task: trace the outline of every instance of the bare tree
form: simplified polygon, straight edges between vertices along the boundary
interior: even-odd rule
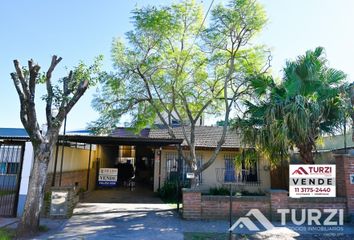
[[[60,129],[66,116],[85,92],[93,80],[92,74],[97,73],[98,69],[97,62],[91,67],[87,67],[82,63],[69,72],[67,76],[59,80],[62,84],[62,88],[52,83],[52,74],[58,64],[61,62],[62,58],[54,55],[52,58],[51,63],[48,69],[45,73],[40,73],[40,66],[30,59],[27,68],[21,66],[18,60],[13,60],[14,66],[16,71],[10,74],[19,97],[20,103],[20,113],[21,121],[29,136],[33,146],[34,156],[34,160],[30,177],[28,192],[23,215],[18,228],[18,236],[29,236],[34,234],[38,231],[40,214],[43,199],[47,173],[48,164],[51,156],[52,150],[57,141]],[[36,86],[40,83],[46,84],[46,96],[42,97],[46,104],[45,110],[46,114],[47,132],[42,132],[38,122],[35,101],[35,96]],[[53,107],[58,109],[58,113],[55,117],[52,112]]]

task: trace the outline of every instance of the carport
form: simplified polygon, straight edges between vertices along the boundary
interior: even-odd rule
[[[148,194],[152,194],[154,189],[156,191],[160,185],[161,180],[161,160],[160,149],[165,146],[173,146],[180,145],[183,140],[179,139],[153,138],[138,136],[128,137],[106,136],[78,135],[61,135],[59,138],[59,143],[65,146],[75,144],[85,144],[89,146],[90,151],[87,169],[87,186],[94,181],[97,183],[98,171],[101,168],[114,168],[117,166],[117,162],[130,160],[133,164],[136,176],[136,197],[141,196],[142,192]],[[58,167],[60,169],[54,169],[53,178],[55,182],[55,178],[62,179],[62,170]],[[91,151],[93,145],[96,145],[97,150],[96,159],[91,159]],[[54,166],[61,165],[62,157],[60,159],[56,153]],[[96,183],[96,190],[102,189]],[[96,165],[93,168],[93,160]],[[134,197],[134,191],[130,194]],[[120,183],[118,188],[123,187]],[[116,188],[111,190],[118,190]],[[129,153],[135,153],[130,155]],[[102,190],[107,191],[107,189]]]

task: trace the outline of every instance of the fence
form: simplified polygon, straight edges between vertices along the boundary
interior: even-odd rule
[[[321,198],[305,198],[297,199],[289,198],[287,190],[270,190],[269,195],[265,196],[239,197],[232,197],[232,208],[234,216],[238,216],[243,215],[250,210],[254,208],[261,210],[264,214],[269,216],[274,220],[278,220],[279,214],[277,214],[277,209],[305,209],[309,208],[326,209],[343,209],[346,217],[353,222],[354,218],[354,180],[351,181],[354,176],[354,156],[342,155],[336,157],[336,173],[337,197]],[[192,189],[183,189],[183,217],[186,219],[211,219],[226,218],[230,208],[229,197],[225,196],[203,196],[200,191]]]
[[[0,216],[11,217],[15,217],[17,213],[17,207],[19,194],[19,190],[21,178],[22,167],[24,151],[24,144],[22,143],[10,142],[12,143],[0,143]]]

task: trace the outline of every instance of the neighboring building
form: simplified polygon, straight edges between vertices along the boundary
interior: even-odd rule
[[[316,164],[335,164],[335,154],[346,154],[352,152],[354,149],[354,143],[352,139],[352,132],[350,128],[346,135],[342,134],[324,136],[319,139],[316,145],[316,149],[313,151],[314,155],[314,160]],[[295,152],[291,158],[291,163],[300,163],[301,161],[298,151],[295,148]]]
[[[27,132],[23,129],[19,128],[0,128],[0,216],[14,217],[22,214],[25,201],[28,189],[28,185],[31,167],[32,167],[33,151]]]
[[[339,152],[344,153],[342,152],[354,149],[354,143],[352,137],[352,132],[350,128],[345,136],[344,134],[332,135],[326,136],[322,138],[319,144],[317,144],[317,151],[324,152],[333,151],[338,153]]]
[[[176,145],[180,144],[184,151],[188,151],[188,146],[183,140],[182,127],[175,127],[174,131],[177,139],[172,139],[164,128],[144,129],[138,134],[134,134],[129,128],[118,128],[109,136],[101,136],[87,135],[87,132],[72,132],[65,136],[59,136],[59,143],[57,148],[53,150],[52,157],[49,164],[46,190],[53,186],[72,186],[76,185],[84,191],[90,191],[96,189],[99,168],[115,168],[120,163],[130,161],[135,168],[136,182],[153,191],[157,191],[166,181],[174,179],[178,172],[178,155]],[[241,146],[239,135],[229,130],[225,141],[214,163],[198,176],[199,187],[205,191],[212,187],[221,186],[222,182],[238,179],[244,179],[243,189],[252,192],[264,192],[270,190],[270,180],[269,163],[261,159],[256,161],[255,165],[247,168],[244,164],[241,172],[234,172],[234,160],[236,155],[240,154]],[[23,152],[21,159],[25,159],[19,165],[17,173],[17,184],[20,188],[17,195],[19,200],[17,215],[21,215],[25,197],[27,193],[29,175],[33,159],[32,148],[28,136],[24,130],[10,129],[0,129],[0,138],[4,143],[19,144]],[[222,133],[222,127],[210,126],[196,126],[196,151],[199,165],[205,163],[212,154]],[[7,172],[3,171],[2,176],[11,176],[12,163],[7,159],[2,158],[0,153],[0,164],[7,163]],[[180,173],[187,182],[186,173],[190,172],[188,164],[180,161]],[[226,176],[225,171],[233,173]],[[0,195],[0,206],[3,201]],[[5,134],[9,130],[12,134]],[[186,126],[187,135],[189,130]],[[0,188],[2,183],[0,179]]]

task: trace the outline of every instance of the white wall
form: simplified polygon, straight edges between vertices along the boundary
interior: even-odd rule
[[[237,154],[237,151],[220,151],[212,165],[202,172],[202,183],[199,188],[204,191],[208,191],[210,187],[220,187],[222,183],[223,179],[223,174],[218,182],[217,169],[224,169],[225,165],[224,154]],[[260,159],[258,165],[258,174],[261,185],[256,185],[251,183],[249,184],[246,183],[242,188],[250,192],[265,192],[269,190],[271,186],[270,179],[270,171],[266,170],[268,165],[267,161]],[[167,176],[166,169],[166,155],[170,153],[174,153],[178,154],[176,150],[164,149],[163,148],[161,158],[161,185],[162,187]],[[212,150],[197,150],[196,154],[202,155],[203,163],[207,162],[211,156],[213,152]],[[159,176],[155,176],[155,178]],[[156,165],[156,159],[155,162]]]
[[[88,166],[89,156],[90,151],[89,149],[85,149],[70,147],[64,147],[63,168],[63,172],[73,171],[80,170],[87,170]],[[52,154],[49,164],[47,173],[53,173],[54,171],[54,166],[56,154],[56,148],[54,148]],[[57,165],[57,174],[60,170],[61,161],[62,153],[62,146],[59,146],[58,150],[59,150],[58,154]],[[92,164],[96,159],[96,152],[97,151],[93,150],[91,152],[91,164],[90,168],[92,168]],[[96,149],[97,148],[93,148],[91,149]]]
[[[20,216],[22,215],[24,208],[26,197],[28,191],[28,187],[29,179],[33,163],[33,148],[31,142],[26,142],[25,145],[24,159],[23,160],[22,171],[20,184],[19,199],[17,211],[17,215]]]

